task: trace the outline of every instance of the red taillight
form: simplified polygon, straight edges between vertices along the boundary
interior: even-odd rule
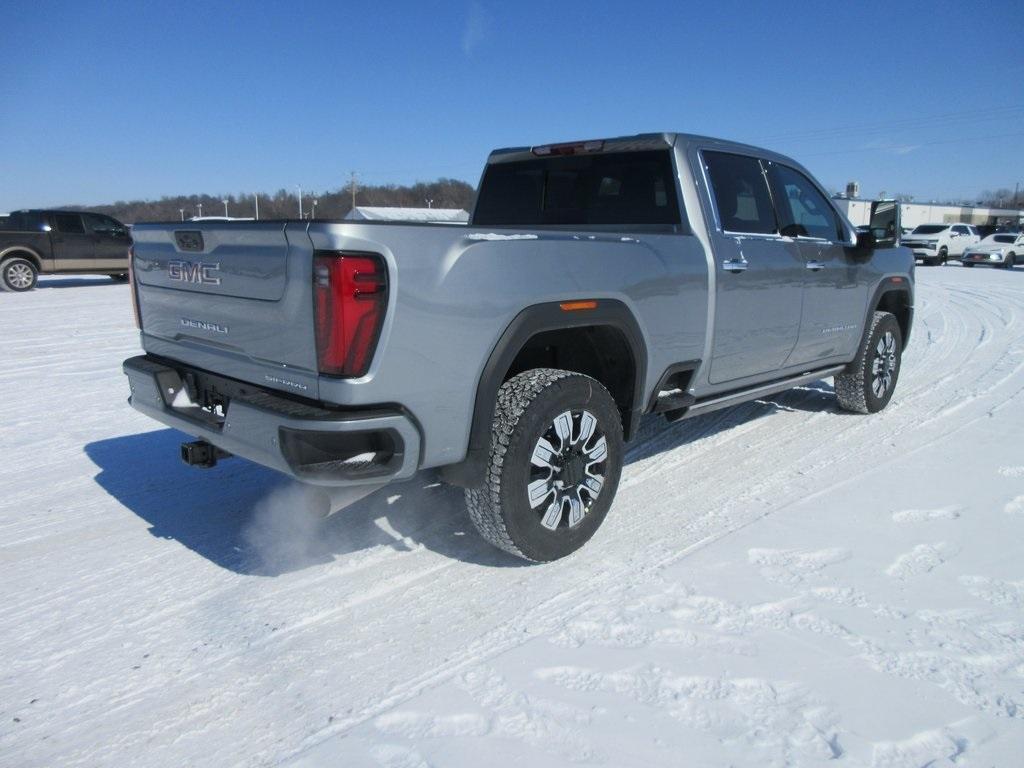
[[[355,377],[365,375],[374,352],[383,322],[387,301],[386,269],[382,258],[375,254],[321,252],[315,255],[313,270],[316,340],[319,372],[329,375]]]
[[[128,281],[130,285],[133,313],[136,327],[141,330],[141,323],[139,306],[137,289],[134,272],[134,246],[130,246],[128,253]]]

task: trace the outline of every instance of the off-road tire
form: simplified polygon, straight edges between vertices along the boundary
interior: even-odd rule
[[[567,556],[585,544],[601,525],[613,500],[621,473],[623,450],[621,415],[613,398],[602,384],[589,376],[565,370],[540,368],[523,372],[504,383],[498,392],[491,432],[491,443],[483,485],[464,491],[470,518],[483,538],[504,551],[532,562],[547,562]],[[566,410],[585,410],[596,417],[599,429],[607,441],[607,458],[604,464],[604,483],[581,522],[572,527],[564,526],[551,530],[542,526],[539,511],[531,507],[527,493],[535,445],[556,416]]]
[[[12,257],[4,260],[0,266],[0,287],[9,292],[24,292],[34,289],[37,283],[38,271],[32,261],[22,257]]]
[[[866,414],[882,410],[888,403],[897,384],[901,365],[903,343],[901,330],[895,317],[892,313],[876,311],[862,340],[857,356],[842,373],[835,376],[835,392],[840,407],[849,411]],[[875,393],[873,385],[875,377],[872,368],[879,349],[879,343],[885,338],[887,333],[891,333],[895,343],[895,366],[891,373],[891,381],[880,396]]]

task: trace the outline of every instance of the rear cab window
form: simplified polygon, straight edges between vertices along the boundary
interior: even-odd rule
[[[672,230],[682,222],[676,191],[676,179],[670,150],[643,150],[520,160],[490,164],[485,172],[473,218],[473,225],[492,226],[554,226],[663,227]]]

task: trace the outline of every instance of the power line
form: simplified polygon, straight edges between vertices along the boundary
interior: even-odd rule
[[[923,142],[912,145],[911,149],[917,149],[918,147],[960,143],[967,141],[980,141],[992,139],[1015,137],[1024,136],[1024,132],[1000,134],[982,136],[970,136],[953,139]],[[825,152],[809,153],[801,153],[801,157],[812,157],[830,155],[837,155],[858,153],[865,152],[882,152],[889,151],[894,148],[888,147],[866,147],[868,148],[838,150]]]
[[[931,127],[929,123],[942,121],[966,124],[977,122],[990,122],[994,120],[1015,118],[1020,113],[1024,113],[1024,105],[1011,105],[1003,107],[953,112],[910,118],[902,118],[888,121],[840,126],[831,128],[821,128],[787,132],[759,137],[760,142],[775,141],[783,139],[798,139],[807,140],[824,139],[847,135],[910,129],[919,130],[923,127]]]

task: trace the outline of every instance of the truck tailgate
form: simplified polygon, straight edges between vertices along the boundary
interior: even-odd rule
[[[134,228],[135,270],[145,348],[151,353],[256,384],[313,398],[317,397],[317,361],[312,302],[312,247],[303,222],[184,222],[180,225],[140,225]]]

